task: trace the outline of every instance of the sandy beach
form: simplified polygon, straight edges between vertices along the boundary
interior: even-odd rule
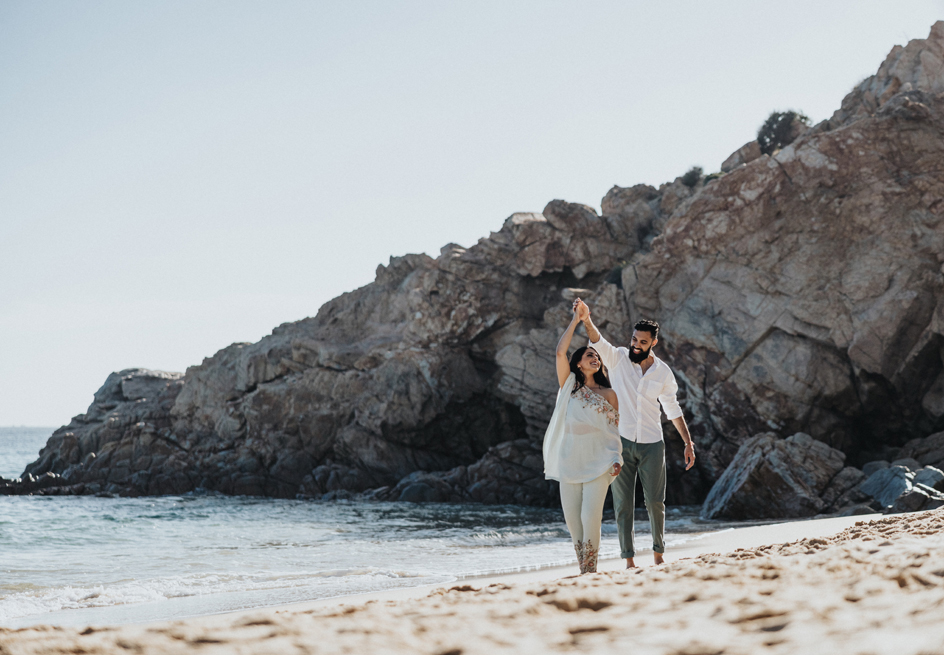
[[[426,653],[433,655],[562,652],[709,654],[733,653],[884,653],[928,655],[944,650],[944,510],[912,514],[825,519],[736,529],[695,541],[671,554],[664,567],[644,566],[627,573],[618,560],[604,561],[601,573],[578,576],[563,568],[468,581],[458,584],[161,623],[80,629],[41,627],[0,631],[0,654],[9,655],[64,653]]]

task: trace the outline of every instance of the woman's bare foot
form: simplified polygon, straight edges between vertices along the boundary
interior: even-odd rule
[[[656,565],[660,565],[664,564],[663,554],[657,552],[653,552],[654,560],[654,564]]]
[[[633,558],[626,558],[626,567],[627,569],[636,568],[636,566]]]

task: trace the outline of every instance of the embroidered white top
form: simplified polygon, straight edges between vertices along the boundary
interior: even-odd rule
[[[663,440],[660,405],[670,421],[680,417],[684,414],[676,398],[678,387],[675,376],[667,364],[653,354],[654,362],[644,375],[640,365],[629,360],[629,350],[625,347],[614,347],[601,336],[598,342],[590,344],[598,353],[607,368],[611,384],[618,397],[621,417],[619,428],[620,436],[630,441],[641,443],[655,443]]]
[[[572,394],[577,382],[572,372],[558,392],[556,406],[544,438],[543,449],[546,479],[552,479],[567,483],[578,484],[592,481],[605,473],[616,463],[623,464],[622,447],[618,431],[619,414],[605,399],[584,386]]]

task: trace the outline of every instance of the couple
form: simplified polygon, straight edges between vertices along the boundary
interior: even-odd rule
[[[605,340],[591,320],[589,307],[578,297],[573,305],[574,317],[558,343],[556,354],[557,375],[560,386],[555,409],[545,435],[543,447],[546,478],[559,481],[565,520],[573,540],[581,573],[596,572],[603,509],[607,488],[613,483],[614,506],[622,558],[626,559],[628,569],[635,566],[633,519],[637,473],[641,481],[652,533],[655,564],[663,564],[666,478],[665,451],[660,416],[660,404],[684,440],[686,471],[693,466],[695,459],[693,443],[676,397],[678,387],[671,369],[651,353],[658,340],[659,325],[653,321],[641,321],[635,324],[630,348],[613,346]],[[577,349],[568,361],[567,352],[578,322],[584,322],[591,346]]]

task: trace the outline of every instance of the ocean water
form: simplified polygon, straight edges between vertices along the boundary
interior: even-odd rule
[[[38,427],[0,427],[0,477],[10,479],[19,477],[26,465],[37,459],[39,451],[56,428]]]
[[[508,506],[304,501],[210,495],[187,495],[143,498],[65,497],[0,497],[0,626],[112,624],[179,618],[428,584],[443,584],[470,577],[575,563],[573,550],[560,510]],[[39,430],[0,428],[0,458],[6,478],[18,475],[46,440]],[[667,519],[667,547],[727,526],[701,523],[692,509],[671,508]],[[613,520],[604,522],[601,557],[614,559],[620,554]],[[637,539],[646,544],[648,523],[637,522]]]

